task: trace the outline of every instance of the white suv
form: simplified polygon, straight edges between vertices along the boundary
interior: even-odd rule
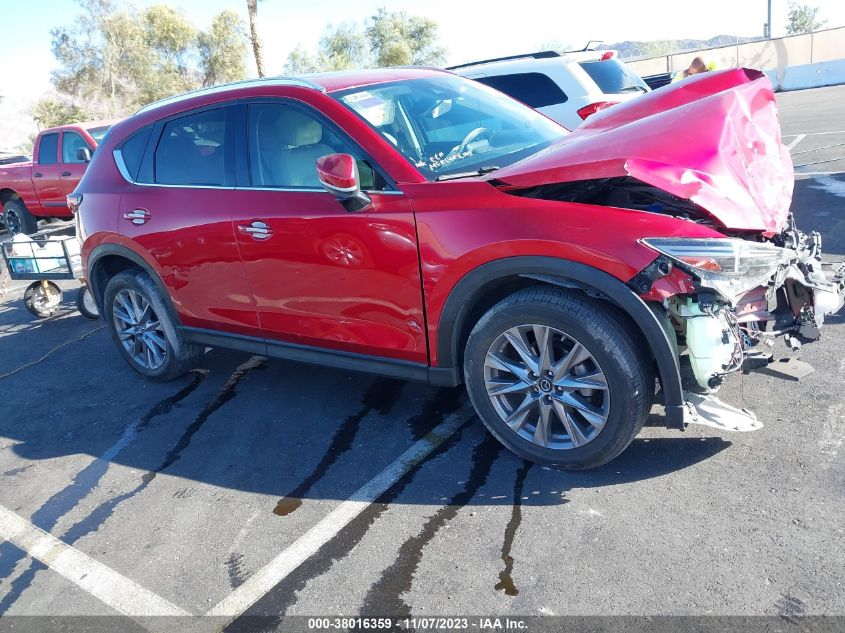
[[[486,84],[536,109],[570,129],[576,128],[592,113],[651,91],[646,83],[618,58],[615,50],[586,50],[564,53],[550,51],[492,59],[449,67],[449,69],[463,76]]]

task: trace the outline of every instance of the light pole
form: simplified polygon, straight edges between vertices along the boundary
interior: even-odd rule
[[[772,36],[772,0],[768,0],[767,5],[768,5],[767,16],[767,22],[766,35],[769,40]]]

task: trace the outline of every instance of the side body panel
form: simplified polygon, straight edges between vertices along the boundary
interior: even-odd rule
[[[270,339],[423,363],[427,362],[426,340],[414,219],[408,202],[402,195],[371,193],[372,205],[361,211],[349,213],[329,193],[318,191],[282,191],[245,189],[237,192],[236,230],[238,242],[264,333]],[[255,221],[265,222],[273,233],[268,239],[256,238],[240,231]]]
[[[657,257],[656,253],[638,242],[640,238],[650,235],[715,237],[719,234],[704,226],[666,216],[628,210],[579,204],[552,202],[508,195],[483,182],[468,180],[403,186],[403,190],[412,201],[416,215],[429,338],[431,342],[430,361],[433,366],[441,366],[434,342],[438,340],[441,314],[449,295],[459,281],[486,263],[515,256],[536,256],[557,258],[586,265],[608,274],[624,284]]]

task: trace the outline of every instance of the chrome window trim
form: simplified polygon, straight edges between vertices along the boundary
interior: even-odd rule
[[[264,187],[242,186],[204,185],[149,183],[139,182],[131,178],[120,150],[115,148],[113,154],[118,171],[127,183],[138,186],[147,187],[179,188],[194,189],[242,190],[247,191],[252,190],[286,192],[292,192],[329,193],[321,187]],[[365,193],[372,195],[404,195],[402,191],[392,190],[383,191],[381,190],[364,190]]]
[[[119,148],[118,149],[113,150],[113,156],[115,160],[116,165],[122,177],[128,182],[132,184],[136,184],[129,174],[128,169],[123,158],[122,153]]]

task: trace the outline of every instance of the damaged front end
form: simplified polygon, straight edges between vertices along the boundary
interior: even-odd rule
[[[796,349],[801,343],[818,339],[825,317],[838,311],[845,302],[845,264],[822,263],[821,238],[818,233],[807,235],[796,228],[790,213],[785,230],[769,239],[760,237],[756,240],[725,237],[713,239],[645,238],[642,242],[693,278],[694,292],[675,294],[664,299],[663,306],[680,348],[685,349],[699,393],[687,399],[691,401],[692,422],[708,424],[708,415],[696,417],[705,408],[720,405],[733,410],[723,423],[708,425],[733,430],[752,430],[761,426],[753,415],[730,407],[706,395],[716,392],[727,374],[745,368],[766,367],[772,356],[752,349],[761,342],[771,345],[775,337],[784,337],[790,347]]]

